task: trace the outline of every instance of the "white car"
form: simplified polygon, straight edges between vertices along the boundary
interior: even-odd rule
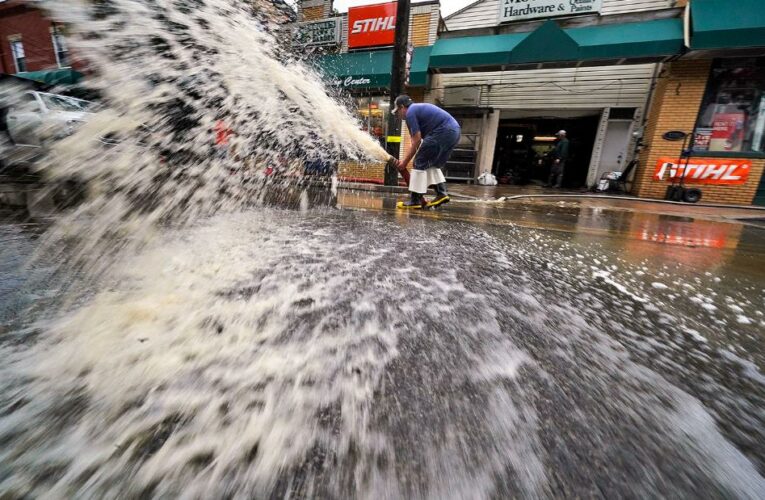
[[[71,134],[79,125],[85,121],[95,106],[92,102],[65,96],[31,90],[27,90],[19,94],[15,93],[11,96],[6,96],[0,104],[4,109],[0,110],[0,158],[5,166],[32,162],[42,151],[43,146],[49,141],[61,138]]]
[[[69,135],[75,128],[87,118],[93,105],[91,102],[65,96],[35,91],[26,91],[14,102],[7,108],[6,121],[7,130],[11,140],[18,145],[35,145],[40,146],[45,140]]]

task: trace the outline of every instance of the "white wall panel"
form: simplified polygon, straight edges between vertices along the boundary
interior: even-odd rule
[[[447,28],[451,31],[495,26],[498,24],[499,4],[500,0],[483,0],[445,20]],[[609,15],[669,8],[675,5],[675,0],[603,0],[601,15]]]
[[[449,31],[474,28],[495,26],[498,22],[499,8],[499,0],[482,0],[461,12],[444,20]]]
[[[676,4],[676,0],[603,0],[601,15],[607,15],[625,13],[671,8]]]
[[[495,72],[448,74],[441,75],[439,85],[443,87],[476,85],[481,87],[480,105],[504,109],[562,109],[620,107],[643,107],[649,91],[654,68],[653,64],[600,67],[592,67]]]

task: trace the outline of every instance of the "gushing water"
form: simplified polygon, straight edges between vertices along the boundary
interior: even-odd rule
[[[327,95],[320,76],[306,66],[289,50],[290,32],[278,22],[286,20],[286,14],[267,0],[252,2],[217,0],[169,0],[165,1],[109,0],[103,2],[53,0],[40,3],[56,20],[66,23],[72,47],[86,68],[88,88],[101,96],[101,109],[70,137],[56,144],[40,167],[47,176],[79,179],[88,187],[87,201],[58,228],[78,235],[80,258],[96,253],[102,257],[106,247],[140,241],[161,222],[185,223],[221,210],[235,210],[260,199],[275,183],[264,175],[275,168],[281,174],[299,173],[305,160],[385,160],[386,154],[372,138],[363,132],[347,110]],[[228,145],[215,144],[220,133]]]
[[[480,498],[574,496],[730,496],[757,498],[764,490],[765,430],[760,413],[765,385],[758,369],[729,351],[717,350],[695,339],[713,338],[719,326],[702,317],[671,317],[644,298],[636,283],[625,283],[614,264],[594,274],[587,262],[607,262],[599,252],[581,255],[548,235],[512,229],[491,230],[454,222],[418,219],[400,225],[391,218],[326,209],[304,212],[252,207],[278,187],[266,169],[298,167],[303,159],[383,159],[384,153],[324,91],[319,78],[286,51],[278,20],[283,13],[268,2],[249,4],[216,0],[66,2],[53,0],[42,4],[70,29],[73,45],[90,69],[89,85],[101,95],[102,108],[75,133],[52,147],[40,166],[49,177],[79,177],[87,187],[85,202],[62,216],[43,238],[43,250],[28,272],[40,274],[28,318],[18,317],[0,337],[0,496],[64,498],[286,498]],[[217,124],[233,132],[228,149],[215,146]],[[737,297],[741,314],[756,318],[760,305]],[[740,327],[740,337],[755,335],[756,323]],[[59,276],[42,266],[63,265]]]

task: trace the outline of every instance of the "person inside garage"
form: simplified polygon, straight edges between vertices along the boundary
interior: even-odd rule
[[[551,152],[550,155],[552,162],[549,180],[547,186],[551,186],[557,188],[561,188],[562,186],[566,163],[569,158],[569,154],[570,148],[566,130],[561,130],[556,133],[556,137],[557,137],[554,148]]]

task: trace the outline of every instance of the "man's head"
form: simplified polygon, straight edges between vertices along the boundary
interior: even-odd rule
[[[556,135],[557,137],[563,139],[561,138],[565,138],[567,133],[566,132],[565,130],[561,130],[556,133]]]
[[[412,99],[407,95],[403,94],[398,96],[395,101],[395,107],[393,112],[398,118],[403,119],[409,106],[413,103]]]

